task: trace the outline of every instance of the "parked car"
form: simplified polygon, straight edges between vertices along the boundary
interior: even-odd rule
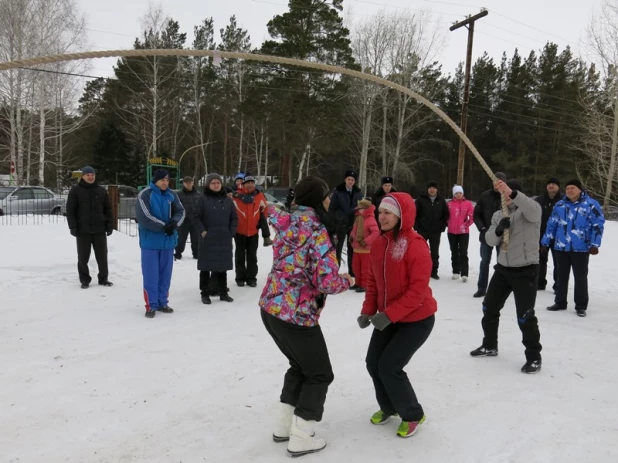
[[[14,186],[12,187],[0,187],[0,215],[11,214],[15,215],[28,214],[55,215],[60,215],[64,211],[66,200],[59,195],[54,194],[52,191],[44,187],[36,186],[28,186],[18,187]]]
[[[135,206],[136,208],[137,197],[139,192],[137,188],[132,187],[124,185],[119,185],[118,187],[120,199],[118,214],[119,221],[120,220],[128,219],[136,221],[136,217]],[[109,186],[107,185],[101,185],[107,190]]]
[[[289,188],[276,187],[274,188],[269,188],[265,190],[265,193],[277,199],[281,204],[285,204],[287,199],[287,196],[289,192]]]
[[[285,207],[285,206],[284,202],[281,201],[272,195],[268,193],[264,193],[264,195],[268,203],[273,205],[281,207]]]

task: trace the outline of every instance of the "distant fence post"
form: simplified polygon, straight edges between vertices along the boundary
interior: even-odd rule
[[[114,226],[113,225],[114,230],[118,231],[119,230],[118,226],[119,208],[120,199],[118,185],[109,185],[108,188],[108,194],[110,199],[112,212],[112,218]]]

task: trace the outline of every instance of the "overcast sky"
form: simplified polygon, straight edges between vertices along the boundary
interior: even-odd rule
[[[444,27],[446,38],[445,46],[438,58],[446,72],[452,72],[460,61],[465,59],[467,30],[463,28],[451,33],[447,28],[454,22],[462,19],[468,14],[476,14],[483,6],[489,10],[489,15],[476,23],[474,47],[474,60],[486,50],[498,62],[504,50],[510,57],[515,48],[519,48],[521,54],[526,55],[533,49],[539,51],[549,39],[563,47],[570,45],[576,55],[586,56],[585,38],[586,30],[594,11],[599,9],[602,0],[443,0],[344,0],[344,16],[347,22],[356,22],[368,19],[382,8],[394,16],[407,8],[414,11],[429,10]],[[181,30],[188,33],[187,46],[191,44],[193,27],[206,18],[214,17],[216,31],[228,24],[230,15],[236,14],[239,25],[250,32],[253,47],[258,47],[268,36],[266,24],[273,16],[287,11],[287,0],[159,0],[165,13],[179,22]],[[132,48],[133,39],[140,34],[139,19],[148,8],[149,0],[77,0],[87,18],[89,43],[93,50]],[[92,60],[90,75],[110,76],[115,59]]]

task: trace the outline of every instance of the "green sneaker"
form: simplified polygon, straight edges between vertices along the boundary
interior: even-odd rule
[[[408,422],[403,420],[398,429],[397,434],[399,437],[406,438],[410,437],[415,434],[418,430],[420,425],[424,423],[426,419],[426,416],[424,416],[418,421],[412,421]]]
[[[372,417],[371,418],[371,423],[375,425],[382,425],[386,423],[390,420],[391,415],[387,415],[386,413],[381,410],[375,413],[374,413]],[[395,414],[393,416],[397,416],[399,415]]]

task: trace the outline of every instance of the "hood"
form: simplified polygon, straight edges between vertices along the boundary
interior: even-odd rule
[[[412,196],[406,193],[390,193],[384,197],[391,197],[395,199],[399,205],[401,212],[401,225],[400,230],[410,230],[414,227],[416,216],[416,206]]]
[[[369,217],[374,216],[376,208],[374,205],[372,205],[368,207],[363,209],[357,209],[356,215],[359,216],[361,215],[365,217]]]
[[[277,235],[288,245],[292,247],[298,247],[304,245],[307,240],[310,239],[314,232],[320,229],[322,226],[314,209],[306,206],[297,206],[297,208],[293,213],[289,213],[281,208],[269,205],[268,210],[269,220]]]
[[[465,194],[464,196],[461,197],[463,198],[457,199],[453,197],[451,200],[453,202],[462,202],[467,201],[466,196],[465,198]]]

